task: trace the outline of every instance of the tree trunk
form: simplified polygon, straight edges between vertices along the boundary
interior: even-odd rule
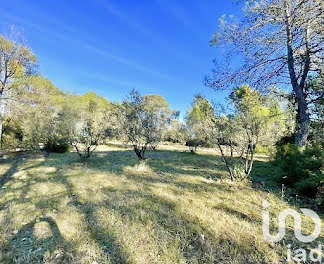
[[[297,120],[298,126],[298,131],[295,138],[295,143],[301,146],[305,146],[307,142],[307,138],[309,134],[310,120],[308,111],[308,107],[303,89],[305,84],[309,69],[309,53],[307,53],[307,60],[306,60],[301,83],[299,85],[295,70],[295,61],[293,47],[293,39],[291,15],[291,6],[290,1],[286,0],[284,1],[285,9],[285,20],[286,32],[288,69],[291,83],[293,90],[297,100],[298,112]],[[306,39],[306,43],[308,43],[308,32],[307,30]]]
[[[45,159],[46,158],[48,158],[50,154],[50,151],[48,149],[44,149],[43,151]]]
[[[134,151],[136,155],[139,159],[140,160],[145,160],[145,159],[144,155],[146,148],[139,149],[136,147],[134,147]]]
[[[231,180],[234,181],[235,181],[235,175],[233,169],[233,154],[231,153],[232,154],[230,158],[230,161],[227,160],[224,152],[221,145],[220,141],[218,139],[217,145],[221,153],[221,155],[222,159],[225,164],[228,171],[230,175]]]
[[[232,181],[235,181],[235,176],[233,170],[231,168],[227,166],[228,170],[230,174],[230,177]]]
[[[3,117],[1,114],[0,119],[0,152],[2,149],[2,137],[3,123]]]
[[[298,86],[294,87],[294,91],[296,95],[298,110],[298,116],[297,120],[298,124],[298,130],[295,139],[295,143],[299,145],[300,146],[305,146],[307,142],[307,140],[310,130],[310,118],[308,109],[308,105],[306,101],[305,96],[301,88],[297,85]]]
[[[88,145],[87,150],[86,158],[89,158],[91,155],[90,151],[90,147]]]
[[[4,117],[5,107],[2,97],[2,93],[0,93],[0,152],[2,149],[2,139],[3,125],[3,121]]]

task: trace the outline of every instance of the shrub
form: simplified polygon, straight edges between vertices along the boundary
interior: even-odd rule
[[[3,149],[9,150],[13,150],[20,147],[21,146],[21,142],[15,135],[11,134],[4,134],[1,139],[1,145]]]
[[[23,133],[20,126],[19,120],[17,119],[6,118],[3,123],[3,131],[1,141],[1,145],[3,149],[12,150],[21,147],[22,143],[23,135]]]
[[[49,152],[58,153],[64,153],[68,151],[69,149],[69,145],[68,141],[64,139],[61,139],[56,142],[49,143],[43,148],[46,148]]]
[[[248,177],[245,172],[244,166],[241,164],[235,164],[233,168],[233,173],[236,179],[239,180],[243,181],[248,179]]]
[[[271,151],[270,147],[261,145],[257,145],[255,151],[256,154],[261,154],[268,155],[272,152]]]
[[[319,189],[324,183],[324,154],[322,149],[318,146],[307,147],[305,150],[296,145],[291,143],[286,144],[277,146],[277,151],[275,161],[284,171],[284,176],[279,178],[280,182],[292,187],[296,189],[298,193],[310,197],[315,197],[315,196]]]
[[[186,141],[186,146],[188,146],[191,153],[195,153],[195,152],[199,146],[204,146],[204,142],[205,143],[203,140],[197,139],[190,139]]]

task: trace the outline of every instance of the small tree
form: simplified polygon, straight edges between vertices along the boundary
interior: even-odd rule
[[[242,131],[241,128],[236,121],[237,121],[233,116],[230,115],[226,116],[221,116],[212,120],[211,139],[217,147],[221,154],[222,159],[230,175],[232,181],[234,181],[238,176],[236,172],[237,166],[241,161],[245,151],[245,145],[239,139]]]
[[[201,131],[208,140],[210,145],[215,146],[220,152],[224,162],[232,180],[234,180],[239,176],[249,177],[253,164],[255,151],[258,144],[265,140],[266,131],[274,124],[276,119],[281,117],[281,112],[278,104],[267,106],[266,102],[262,100],[257,91],[251,90],[249,86],[245,85],[238,88],[231,94],[230,99],[231,104],[229,108],[222,107],[220,112],[216,107],[212,107],[208,100],[204,98],[204,105],[208,105],[209,111],[201,111],[201,108],[198,112],[203,113],[199,120],[200,122]]]
[[[198,147],[204,145],[204,142],[201,140],[197,139],[193,138],[195,139],[188,139],[186,142],[186,146],[188,146],[190,151],[192,154],[196,153]]]
[[[177,112],[175,116],[174,114],[172,119],[171,119],[164,137],[164,140],[169,142],[176,143],[184,143],[186,140],[185,136],[186,130],[184,123],[182,123],[179,119],[178,114]]]
[[[102,144],[109,135],[109,129],[114,121],[114,116],[113,107],[108,101],[104,102],[105,98],[97,97],[94,93],[84,95],[75,102],[81,101],[86,97],[84,105],[79,106],[75,106],[74,113],[75,117],[73,125],[70,131],[69,140],[71,144],[82,159],[86,159],[90,157],[99,144]]]
[[[167,124],[169,124],[174,114],[170,109],[167,102],[161,95],[145,95],[142,97],[143,101],[144,109],[148,118],[150,119],[151,125],[153,123],[154,131],[152,131],[154,140],[150,144],[151,150],[155,150],[158,144],[163,140],[167,130]]]
[[[199,146],[206,146],[208,142],[208,136],[204,133],[205,129],[205,124],[204,119],[213,115],[214,110],[212,106],[208,100],[201,95],[195,95],[191,108],[188,111],[186,117],[186,146],[188,146],[191,153],[195,153],[195,152]]]
[[[64,130],[62,123],[65,121],[61,118],[62,114],[62,102],[65,95],[59,90],[48,80],[40,76],[33,76],[29,81],[29,88],[28,93],[22,94],[19,102],[14,109],[16,113],[22,120],[23,141],[28,149],[38,149],[44,153],[45,157],[48,157],[51,151],[64,143],[67,147],[67,130]]]
[[[135,90],[133,90],[128,98],[122,103],[121,110],[123,117],[122,129],[126,138],[132,145],[134,151],[139,160],[146,160],[145,152],[149,147],[154,148],[163,138],[164,132],[166,131],[166,127],[170,118],[170,111],[165,101],[162,97],[150,96],[142,96]]]

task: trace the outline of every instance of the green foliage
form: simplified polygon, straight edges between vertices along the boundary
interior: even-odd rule
[[[163,97],[155,95],[150,95],[142,96],[134,89],[126,100],[125,100],[120,108],[122,116],[122,130],[127,142],[130,142],[137,157],[141,160],[145,159],[145,152],[149,147],[153,149],[161,142],[164,137],[165,132],[172,115],[172,113]]]
[[[0,99],[4,94],[4,93],[10,90],[14,90],[24,83],[25,78],[32,73],[36,64],[37,60],[35,55],[31,52],[29,48],[19,43],[6,39],[0,34],[0,70],[1,74],[0,78],[1,82],[0,87]],[[13,91],[14,93],[17,91]]]
[[[201,95],[196,95],[193,100],[191,108],[188,111],[186,116],[187,134],[186,132],[187,142],[193,140],[201,143],[201,145],[208,145],[208,135],[207,128],[205,122],[214,116],[214,110],[211,104],[206,98]]]
[[[112,134],[113,127],[110,126],[109,120],[107,120],[107,113],[114,108],[112,104],[104,98],[99,96],[92,92],[79,96],[66,94],[53,85],[49,80],[39,75],[28,77],[27,88],[22,90],[16,100],[12,104],[12,111],[10,111],[10,117],[15,120],[19,120],[19,128],[22,134],[22,138],[20,144],[23,148],[40,150],[47,156],[52,152],[66,152],[69,147],[69,143],[73,144],[79,154],[85,151],[89,157],[97,144],[102,144],[107,134]],[[5,140],[7,131],[15,129],[12,124],[10,129],[5,126]]]
[[[65,118],[63,103],[65,99],[65,95],[48,80],[40,76],[33,76],[29,81],[29,87],[30,93],[23,93],[16,114],[22,118],[22,126],[24,146],[28,149],[32,149],[41,150],[47,157],[51,151],[57,149],[62,143],[62,141],[67,141],[68,129],[64,123],[69,122]]]
[[[278,101],[268,96],[261,96],[257,91],[252,89],[247,85],[242,85],[234,90],[229,97],[232,109],[225,115],[223,110],[213,123],[214,125],[214,134],[213,139],[221,153],[232,179],[236,178],[234,170],[238,171],[237,166],[243,167],[245,177],[249,177],[252,169],[255,154],[258,146],[263,146],[269,148],[274,145],[277,138],[280,133],[282,113]],[[229,155],[227,154],[224,145],[229,147]]]
[[[21,147],[21,145],[23,138],[23,132],[21,127],[21,123],[20,119],[8,117],[4,119],[3,126],[3,132],[1,140],[1,145],[3,149],[12,150]]]
[[[257,147],[256,145],[255,153],[258,154],[262,154],[269,155],[271,151],[268,146],[258,145]]]
[[[68,106],[70,114],[72,118],[70,125],[69,136],[69,141],[81,158],[89,158],[99,144],[103,144],[105,139],[110,135],[115,121],[114,108],[110,102],[102,97],[98,96],[94,92],[90,92],[79,97],[71,97],[71,106]]]
[[[176,143],[184,143],[185,141],[185,133],[186,133],[185,129],[182,124],[179,124],[175,122],[171,122],[171,124],[164,137],[164,140],[169,142]]]
[[[142,100],[143,98],[143,102],[150,111],[161,111],[161,110],[165,111],[169,111],[169,107],[167,102],[166,101],[162,96],[153,94],[154,95],[143,95]]]
[[[68,151],[70,146],[67,139],[66,138],[62,138],[52,142],[47,142],[45,146],[44,147],[48,152],[53,153],[64,153]]]
[[[318,205],[323,212],[324,212],[324,186],[320,186],[318,189],[315,200],[315,202],[317,205],[317,207]]]
[[[245,173],[245,169],[244,166],[240,163],[236,163],[233,168],[233,173],[236,179],[242,181],[247,179],[248,177],[249,176]]]
[[[310,143],[321,144],[324,148],[324,132],[323,134],[324,128],[324,71],[322,74],[311,77],[307,83],[308,99],[310,103],[309,105],[312,120],[311,124],[311,128],[309,138]]]
[[[9,101],[13,99],[17,100],[20,92],[26,89],[26,84],[29,76],[33,74],[36,64],[36,57],[26,46],[11,40],[9,40],[0,35],[0,107],[1,111],[0,116],[0,143],[4,143],[4,147],[11,149],[17,147],[21,141],[12,133],[8,133],[8,125],[7,128],[7,132],[2,140],[2,131],[4,118],[4,113],[8,112]]]
[[[186,146],[188,146],[191,153],[195,153],[198,147],[200,146],[204,146],[205,143],[206,142],[200,139],[194,138],[192,139],[190,139],[186,141]]]
[[[279,178],[280,182],[284,183],[296,189],[298,193],[306,196],[313,197],[315,196],[318,190],[324,183],[324,153],[322,148],[318,146],[310,147],[303,149],[295,144],[290,143],[278,146],[275,161],[283,170],[285,174],[284,176]]]

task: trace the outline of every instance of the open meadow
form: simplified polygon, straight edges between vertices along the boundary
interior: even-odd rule
[[[324,264],[324,0],[237,0],[227,1],[169,0],[141,1],[96,0],[70,1],[5,0],[1,2],[0,39],[0,264],[300,264]]]
[[[46,160],[41,154],[23,154],[9,156],[0,166],[0,263],[162,263],[285,263],[286,244],[299,245],[293,234],[292,219],[288,219],[288,231],[285,240],[274,244],[265,241],[262,234],[262,200],[267,199],[271,205],[271,212],[277,215],[283,208],[294,207],[281,199],[279,191],[266,191],[262,183],[262,177],[270,177],[277,169],[265,161],[257,161],[251,175],[255,182],[233,182],[228,180],[228,176],[220,157],[212,151],[201,150],[196,154],[191,154],[184,147],[162,145],[158,150],[151,152],[146,164],[139,165],[133,151],[117,145],[109,145],[98,149],[88,161],[82,163],[75,153],[71,152],[63,154],[52,153]],[[303,232],[310,233],[314,225],[309,221],[303,221]],[[321,235],[317,242],[324,241],[324,228]],[[273,227],[277,227],[277,221],[272,221]],[[315,243],[308,246],[317,247]]]

